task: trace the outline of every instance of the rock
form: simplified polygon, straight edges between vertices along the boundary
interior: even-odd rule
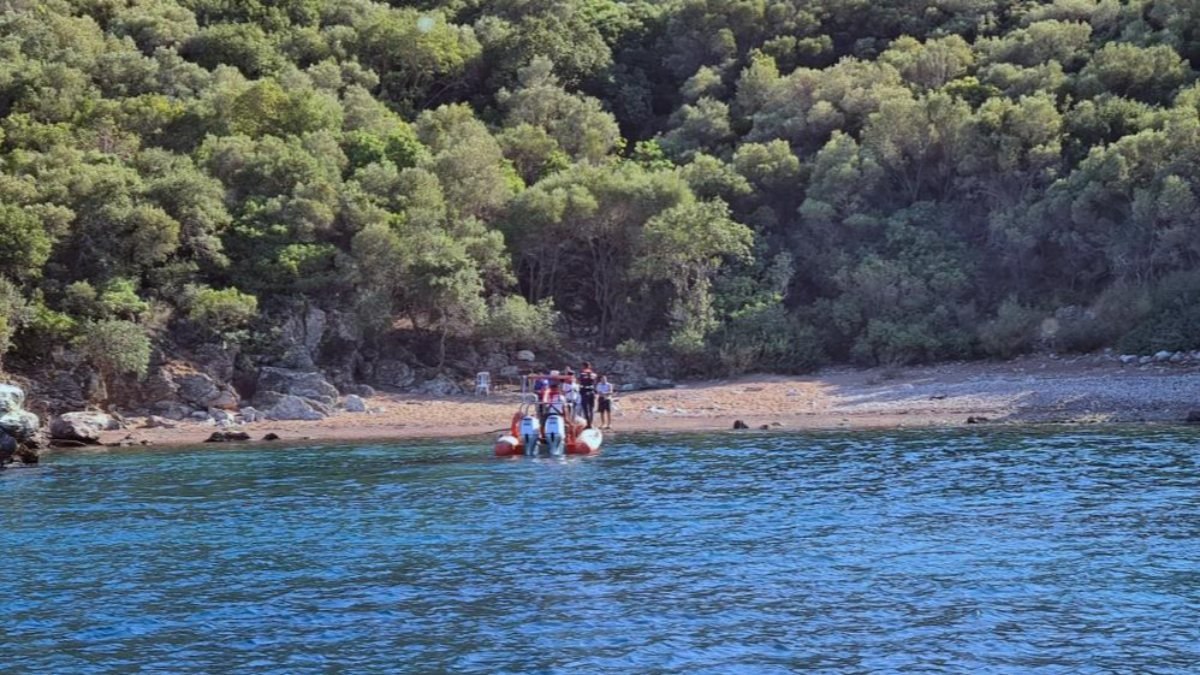
[[[238,442],[251,440],[249,434],[242,432],[219,431],[213,433],[205,442],[209,443],[224,442]]]
[[[180,398],[194,406],[205,408],[209,407],[209,402],[217,399],[221,393],[215,381],[208,375],[199,372],[176,375],[173,378],[178,387],[178,394]]]
[[[1154,357],[1147,355],[1145,356],[1141,356],[1138,361],[1140,365],[1145,365],[1150,363],[1154,361]]]
[[[511,378],[515,379],[520,377],[521,372],[519,366],[506,366],[499,369],[499,376],[505,378]]]
[[[736,420],[733,424],[733,430],[745,430],[750,428],[744,421],[740,420]]]
[[[273,392],[287,396],[295,396],[320,402],[326,405],[332,405],[337,402],[339,395],[337,389],[325,379],[324,375],[316,371],[302,371],[271,367],[263,367],[260,371],[257,386],[258,392],[263,393]],[[255,405],[263,404],[256,394]]]
[[[281,439],[277,434],[273,432],[269,432],[263,436],[262,441],[276,441]]]
[[[463,393],[463,389],[460,385],[445,374],[441,374],[432,379],[424,382],[412,390],[416,393],[434,396],[442,396],[459,395]]]
[[[234,423],[235,421],[234,415],[227,411],[222,409],[212,408],[207,411],[209,416],[219,425],[229,425]]]
[[[530,362],[535,361],[536,357],[533,351],[529,350],[521,350],[516,353],[516,360],[524,362]]]
[[[647,407],[646,411],[652,414],[666,414],[668,411],[664,408],[657,406],[652,406],[648,408]]]
[[[1173,353],[1169,359],[1169,363],[1179,363],[1183,362],[1187,358],[1184,352],[1176,351],[1178,352]]]
[[[358,413],[363,413],[367,411],[367,408],[364,401],[361,397],[351,394],[353,395],[346,396],[343,402],[343,407],[347,412]]]
[[[989,422],[989,419],[987,417],[979,416],[969,416],[966,421],[967,424],[980,424]]]
[[[103,413],[87,412],[72,412],[60,415],[51,422],[50,429],[51,442],[64,441],[92,445],[99,445],[100,432],[119,428],[117,422],[110,416]]]
[[[173,429],[177,426],[174,422],[155,415],[150,415],[145,421],[142,426],[142,428],[158,428]]]
[[[356,395],[364,399],[374,397],[377,393],[375,389],[369,385],[363,384],[358,384],[347,388],[346,393]]]
[[[407,364],[401,361],[391,360],[381,360],[375,364],[373,380],[376,384],[399,389],[405,389],[413,385],[416,377],[412,368]]]
[[[772,427],[768,424],[763,424],[759,426],[759,430],[770,430],[771,428]]]
[[[205,411],[195,411],[189,415],[189,419],[199,422],[208,422],[213,421],[209,414]]]
[[[294,420],[311,421],[320,420],[327,416],[327,413],[315,406],[309,401],[296,395],[285,395],[265,413],[267,418],[273,420]]]
[[[1172,352],[1163,350],[1156,353],[1153,357],[1153,361],[1158,362],[1166,362],[1173,356]]]
[[[1184,422],[1191,424],[1200,424],[1200,409],[1189,411],[1186,416]]]
[[[243,423],[250,423],[260,421],[266,418],[260,411],[253,407],[245,407],[238,411]]]
[[[672,380],[668,379],[651,377],[648,376],[643,380],[644,388],[654,389],[667,388],[672,388],[676,385]]]
[[[1127,365],[1131,365],[1137,363],[1139,357],[1136,355],[1132,355],[1126,354],[1120,356],[1119,359],[1120,363]]]
[[[326,313],[318,307],[310,306],[303,310],[292,313],[281,326],[279,340],[284,355],[279,363],[289,369],[309,370],[313,368],[328,323]]]

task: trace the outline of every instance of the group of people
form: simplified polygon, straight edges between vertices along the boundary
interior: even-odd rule
[[[534,385],[534,393],[537,399],[539,416],[543,420],[553,413],[571,419],[578,413],[584,418],[587,428],[592,428],[597,413],[601,428],[611,428],[611,417],[613,401],[613,386],[604,375],[597,375],[593,370],[590,363],[584,361],[578,374],[569,366],[562,371],[550,371],[549,376],[537,378]]]

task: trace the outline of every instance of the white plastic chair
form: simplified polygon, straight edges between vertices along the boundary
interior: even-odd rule
[[[476,374],[475,391],[475,395],[490,395],[490,372],[480,372]]]

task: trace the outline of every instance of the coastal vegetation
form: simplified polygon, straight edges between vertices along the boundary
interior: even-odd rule
[[[448,346],[484,340],[514,348],[555,348],[563,341],[669,356],[681,372],[802,371],[823,362],[894,363],[1011,355],[1039,346],[1084,351],[1109,346],[1140,353],[1192,348],[1200,327],[1200,106],[1200,21],[1194,4],[1177,0],[1096,0],[935,2],[836,0],[427,0],[387,3],[364,0],[11,0],[0,15],[0,350],[5,368],[32,369],[82,358],[101,379],[145,373],[154,352],[216,342],[263,351],[279,328],[271,313],[300,305],[350,316],[349,340],[368,346],[401,332],[443,361]]]

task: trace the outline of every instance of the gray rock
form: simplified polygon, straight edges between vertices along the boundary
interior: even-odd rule
[[[1131,355],[1128,354],[1119,356],[1119,360],[1122,364],[1129,365],[1137,363],[1139,357],[1136,355]]]
[[[366,404],[362,398],[352,394],[345,397],[343,401],[343,407],[347,412],[360,413],[366,412],[367,410]]]
[[[391,360],[382,360],[376,363],[374,371],[374,382],[379,385],[403,389],[410,387],[415,381],[416,377],[412,368],[407,364],[401,361]]]
[[[1172,356],[1172,352],[1164,350],[1157,352],[1153,357],[1154,362],[1165,362],[1169,360]]]
[[[50,435],[52,440],[75,442],[92,445],[99,444],[101,431],[121,428],[114,418],[104,413],[84,412],[73,412],[63,414],[55,418],[50,425]]]
[[[1141,356],[1137,362],[1141,365],[1145,365],[1153,362],[1155,357],[1146,355],[1148,356]]]
[[[218,442],[242,442],[251,440],[249,434],[242,432],[219,431],[213,433],[205,442],[211,443]]]
[[[266,416],[254,407],[244,407],[239,412],[240,417],[244,423],[250,423],[263,420]]]
[[[146,420],[142,426],[145,428],[160,428],[171,429],[176,428],[177,425],[172,421],[159,416],[151,415]]]
[[[529,362],[535,361],[536,357],[533,351],[529,350],[521,350],[516,353],[516,358],[518,361]]]
[[[324,375],[315,371],[301,371],[270,367],[265,367],[260,370],[257,386],[259,393],[272,392],[309,399],[329,405],[336,403],[339,395],[337,389],[325,379]],[[258,405],[263,405],[257,395],[254,402]]]
[[[209,422],[213,421],[209,414],[205,411],[195,411],[188,417],[192,420],[199,422]]]
[[[23,389],[14,385],[8,384],[0,384],[0,413],[5,413],[22,410],[24,409],[25,399],[25,393]]]
[[[490,371],[503,369],[509,365],[509,361],[508,357],[501,353],[490,353],[483,361],[484,369]]]
[[[1178,351],[1173,353],[1169,359],[1169,362],[1174,363],[1179,363],[1183,362],[1186,358],[1185,352]]]
[[[521,372],[519,366],[506,366],[499,369],[499,376],[506,378],[519,378]]]
[[[223,409],[215,408],[210,408],[207,412],[210,417],[219,425],[226,425],[231,424],[235,421],[233,415],[229,412]]]
[[[645,388],[672,388],[676,385],[672,380],[652,377],[645,377],[644,384]]]
[[[209,375],[202,373],[190,373],[181,375],[177,375],[173,378],[178,387],[178,394],[181,399],[195,407],[206,408],[221,395],[221,391],[216,382]]]
[[[285,395],[273,406],[266,413],[266,418],[273,420],[288,421],[292,420],[311,421],[320,420],[327,416],[327,414],[307,400],[296,395]]]
[[[356,395],[364,399],[374,397],[377,393],[375,389],[369,385],[363,384],[357,384],[351,386],[346,389],[346,393]]]
[[[414,392],[427,395],[436,396],[446,396],[462,394],[464,390],[460,385],[444,374],[436,377],[423,383],[414,389]]]

